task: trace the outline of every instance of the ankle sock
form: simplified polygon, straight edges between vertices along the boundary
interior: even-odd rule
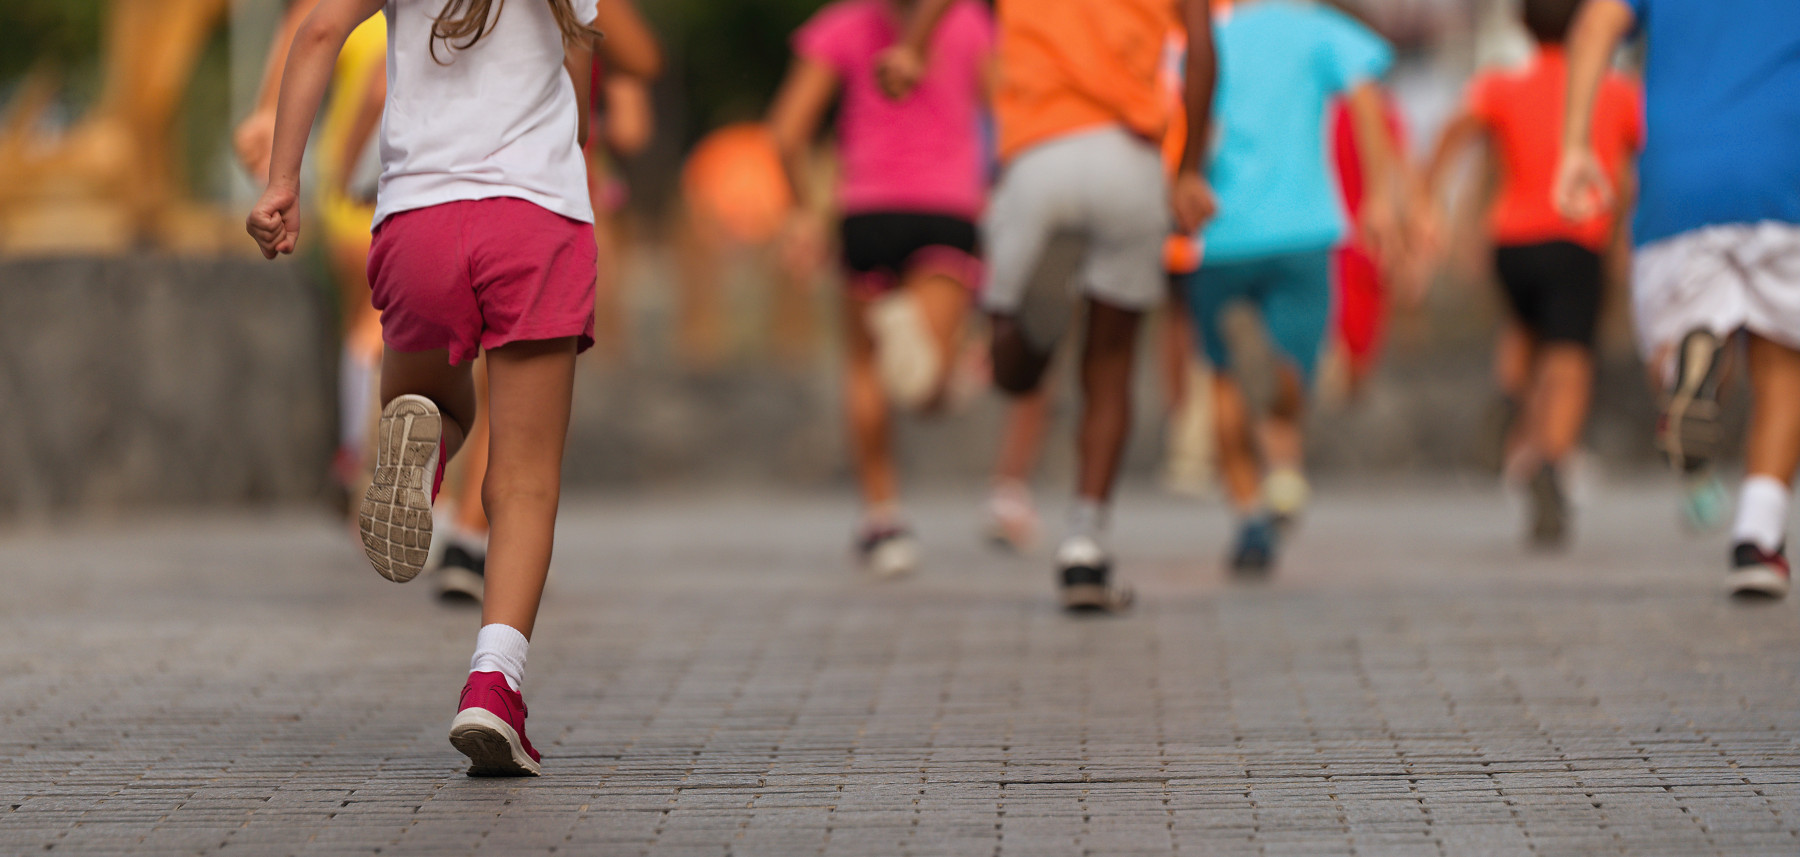
[[[1084,537],[1103,545],[1109,522],[1109,508],[1099,501],[1088,498],[1078,498],[1070,512],[1068,527],[1069,537]]]
[[[1732,531],[1734,542],[1750,542],[1765,551],[1773,552],[1780,548],[1785,539],[1790,493],[1790,488],[1774,477],[1759,474],[1746,477],[1741,488],[1737,514]]]
[[[500,672],[514,691],[521,689],[529,642],[526,637],[516,629],[504,624],[495,623],[482,626],[478,632],[475,652],[471,660],[470,672]]]

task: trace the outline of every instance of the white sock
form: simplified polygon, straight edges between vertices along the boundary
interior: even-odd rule
[[[1775,552],[1785,540],[1788,510],[1791,490],[1779,480],[1768,475],[1752,475],[1745,478],[1741,489],[1736,518],[1733,527],[1733,541],[1751,543],[1765,551]]]
[[[529,642],[523,634],[511,626],[496,623],[482,626],[478,632],[475,652],[471,660],[470,672],[500,672],[514,691],[521,689]]]
[[[1108,508],[1098,501],[1086,498],[1078,498],[1071,510],[1069,519],[1068,532],[1071,537],[1085,537],[1101,545],[1108,525]]]

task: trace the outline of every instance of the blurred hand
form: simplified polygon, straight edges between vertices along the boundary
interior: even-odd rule
[[[275,123],[275,111],[271,109],[258,109],[243,120],[234,131],[233,143],[236,156],[243,167],[257,183],[266,183],[272,147]]]
[[[809,282],[824,265],[828,249],[827,224],[824,217],[814,212],[806,211],[797,211],[790,215],[779,237],[778,256],[783,271],[796,281]]]
[[[1207,223],[1216,214],[1218,206],[1216,197],[1203,175],[1193,170],[1182,170],[1175,179],[1170,189],[1170,203],[1179,234],[1192,235]]]
[[[300,226],[297,189],[270,185],[246,218],[246,230],[256,242],[266,259],[273,259],[279,254],[291,254],[296,248]]]
[[[920,52],[905,46],[894,46],[880,53],[876,59],[875,70],[878,85],[890,99],[899,100],[909,95],[923,77],[925,66],[925,58]]]
[[[1554,181],[1553,204],[1561,215],[1572,221],[1586,220],[1611,207],[1613,203],[1613,189],[1604,169],[1590,146],[1564,151],[1559,161]]]

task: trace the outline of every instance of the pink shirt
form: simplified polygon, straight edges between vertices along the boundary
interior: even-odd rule
[[[945,14],[932,36],[927,73],[914,93],[897,102],[882,94],[873,75],[876,56],[898,40],[900,22],[887,0],[837,0],[816,13],[793,37],[796,54],[825,65],[837,73],[842,91],[838,125],[842,171],[838,198],[845,214],[877,212],[920,212],[975,218],[983,208],[984,162],[979,125],[983,101],[983,67],[994,43],[993,21],[984,4],[974,0],[958,0]]]

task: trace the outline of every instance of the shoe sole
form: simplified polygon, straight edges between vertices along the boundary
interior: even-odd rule
[[[905,293],[895,293],[879,300],[867,310],[867,322],[876,342],[876,370],[883,389],[894,404],[906,410],[920,410],[930,403],[943,381],[943,363],[927,321],[915,300]]]
[[[454,602],[461,601],[471,601],[479,606],[484,597],[485,583],[484,577],[468,569],[455,566],[446,566],[439,570],[439,595],[442,600]]]
[[[478,777],[540,776],[542,766],[525,752],[515,730],[499,717],[482,708],[470,708],[459,712],[453,721],[449,735],[449,743],[470,760],[467,776]]]
[[[1721,439],[1716,376],[1722,362],[1718,359],[1722,343],[1708,331],[1692,331],[1683,338],[1679,346],[1676,388],[1668,396],[1659,425],[1658,445],[1671,466],[1680,469],[1687,469],[1707,463],[1718,454]]]
[[[865,562],[866,569],[875,577],[884,579],[904,576],[916,570],[919,560],[919,552],[916,546],[901,540],[893,540],[880,545],[871,553]]]
[[[1752,567],[1733,571],[1727,576],[1726,588],[1729,595],[1739,597],[1779,599],[1785,597],[1790,587],[1789,578],[1768,568]]]
[[[1061,587],[1061,603],[1065,610],[1076,613],[1116,612],[1129,608],[1134,597],[1130,589],[1097,584],[1077,584]]]
[[[398,584],[410,581],[422,571],[428,560],[433,524],[430,493],[435,475],[428,467],[441,439],[442,415],[430,399],[406,394],[395,399],[384,409],[378,428],[377,464],[359,512],[359,527],[365,553],[379,575]]]

